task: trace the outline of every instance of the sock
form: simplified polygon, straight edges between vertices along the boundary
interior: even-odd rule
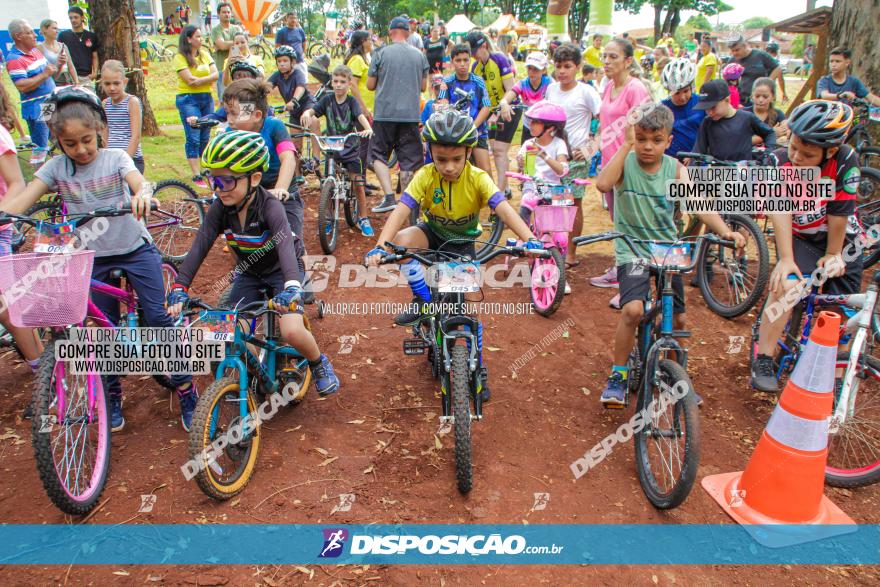
[[[33,373],[36,374],[39,368],[40,359],[35,359],[34,360],[30,360],[26,361],[27,364]]]
[[[179,389],[179,388],[176,389],[178,396],[183,396],[188,394],[193,391],[193,383],[194,382],[190,381],[187,388],[183,389]]]
[[[319,366],[322,362],[323,355],[321,355],[317,360],[313,361],[308,361],[309,366],[310,370],[315,368]]]
[[[431,297],[430,291],[425,280],[425,273],[424,269],[420,263],[413,259],[409,260],[400,267],[405,274],[409,285],[414,295],[425,302],[431,302]]]
[[[628,376],[628,367],[624,366],[613,365],[612,370],[612,375],[615,373],[620,373],[624,381],[626,381]]]

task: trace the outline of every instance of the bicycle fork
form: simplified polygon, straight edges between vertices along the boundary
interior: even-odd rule
[[[877,284],[871,283],[866,290],[864,306],[858,314],[847,321],[845,331],[849,333],[855,330],[841,392],[829,424],[829,433],[836,433],[845,422],[847,418],[854,413],[856,395],[855,382],[858,362],[861,356],[871,324],[874,309],[877,299]]]

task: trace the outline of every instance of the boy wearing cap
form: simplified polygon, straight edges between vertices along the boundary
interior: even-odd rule
[[[375,213],[388,212],[394,209],[397,203],[392,188],[390,174],[387,164],[391,151],[396,151],[401,172],[400,179],[401,186],[405,190],[414,172],[423,164],[423,149],[419,131],[421,93],[427,90],[429,64],[424,54],[407,43],[410,31],[408,18],[400,16],[393,18],[389,26],[390,42],[374,53],[368,71],[367,90],[375,90],[374,135],[370,145],[370,158],[384,195],[383,201],[371,210]]]
[[[439,73],[431,75],[431,86],[433,98],[426,101],[426,102],[421,114],[421,126],[422,128],[434,112],[434,106],[441,91],[445,89],[444,76]],[[425,164],[432,163],[430,149],[425,148],[424,160]]]
[[[546,74],[548,63],[546,55],[539,51],[533,51],[528,54],[525,61],[527,72],[527,77],[517,83],[505,93],[499,104],[502,110],[509,109],[511,105],[518,101],[525,107],[529,107],[538,102],[544,100],[547,89],[553,80]],[[531,136],[528,125],[524,123],[522,129],[521,144],[525,143]]]
[[[751,112],[734,108],[730,102],[730,93],[725,80],[710,80],[702,86],[699,96],[699,101],[694,108],[706,111],[706,116],[701,123],[698,132],[694,152],[708,154],[719,160],[728,161],[752,160],[752,135],[760,136],[769,151],[776,147],[776,135],[774,130]]]

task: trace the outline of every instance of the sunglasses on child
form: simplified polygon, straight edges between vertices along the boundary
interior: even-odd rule
[[[233,190],[239,180],[249,177],[246,174],[242,175],[215,175],[208,172],[206,174],[210,180],[212,189],[223,192],[227,192]]]

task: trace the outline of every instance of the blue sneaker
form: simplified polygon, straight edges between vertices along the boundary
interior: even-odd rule
[[[108,398],[109,402],[111,432],[119,432],[124,428],[125,422],[122,412],[122,405],[123,399],[121,394],[109,394]]]
[[[627,384],[621,373],[615,372],[608,378],[606,386],[603,390],[601,396],[600,401],[606,408],[619,409],[624,408],[627,389]]]
[[[320,363],[317,367],[312,367],[312,374],[317,392],[323,397],[334,393],[338,390],[340,383],[338,378],[335,374],[328,358],[322,354],[320,358]]]
[[[184,430],[189,432],[195,408],[199,397],[197,389],[194,382],[193,382],[190,389],[184,392],[177,391],[181,412],[181,423]]]
[[[363,236],[370,237],[374,236],[374,232],[371,226],[371,224],[368,218],[364,217],[364,218],[359,219],[357,224],[360,229]]]

